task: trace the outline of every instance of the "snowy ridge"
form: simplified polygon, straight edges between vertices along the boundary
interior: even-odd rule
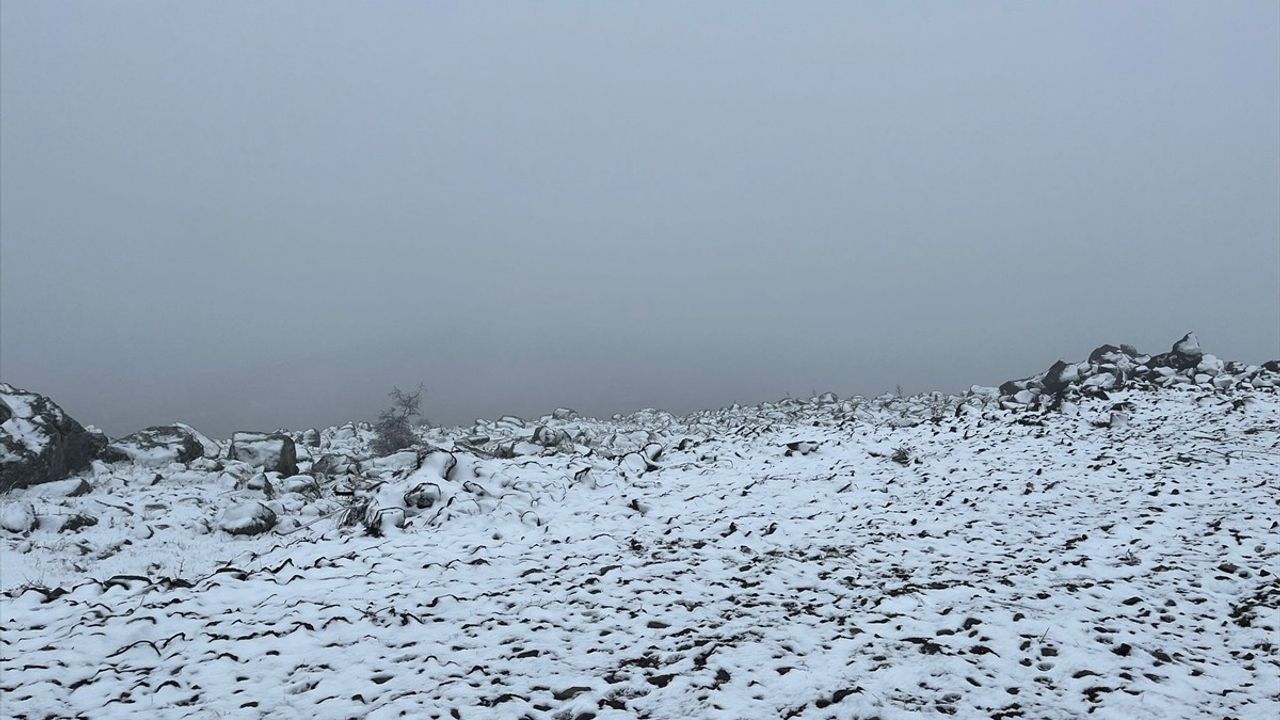
[[[298,475],[283,477],[218,454],[164,467],[98,462],[85,474],[6,495],[4,539],[0,689],[5,717],[520,718],[898,718],[926,716],[1033,718],[1275,717],[1280,711],[1280,530],[1280,401],[1270,369],[1225,366],[1205,381],[1152,383],[1131,372],[1106,389],[1080,390],[1098,371],[1077,372],[1042,403],[1044,376],[1032,381],[1033,403],[982,387],[967,395],[794,400],[675,416],[655,410],[596,421],[562,410],[532,423],[512,418],[423,432],[424,449],[383,458],[368,457],[369,430],[359,424],[296,435]],[[276,519],[259,535],[232,535],[218,523],[231,508],[268,509]]]

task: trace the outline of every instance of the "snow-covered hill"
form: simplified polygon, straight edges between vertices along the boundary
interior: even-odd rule
[[[113,443],[83,472],[4,495],[0,706],[5,717],[378,718],[896,718],[926,716],[1013,718],[1270,718],[1280,716],[1280,404],[1276,368],[1221,363],[1184,340],[1170,353],[1150,357],[1118,347],[1013,384],[959,395],[795,400],[676,416],[653,410],[597,421],[562,410],[533,422],[513,418],[422,432],[422,450],[371,458],[367,425],[212,441],[182,426]]]

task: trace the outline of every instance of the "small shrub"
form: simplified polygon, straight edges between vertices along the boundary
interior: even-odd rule
[[[912,460],[914,452],[914,448],[907,445],[896,447],[891,458],[895,462],[905,466],[910,464]]]
[[[372,449],[380,455],[391,454],[414,445],[416,441],[412,419],[421,415],[421,402],[425,388],[420,384],[416,390],[411,392],[402,391],[397,386],[389,395],[392,401],[391,406],[382,412],[374,423],[375,437],[372,443]]]

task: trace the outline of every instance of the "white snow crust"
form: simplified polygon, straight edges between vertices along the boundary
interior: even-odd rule
[[[359,473],[326,477],[300,458],[302,476],[287,479],[226,458],[158,468],[98,463],[83,476],[94,490],[73,498],[20,490],[4,498],[6,520],[32,502],[41,522],[34,532],[3,532],[0,690],[4,717],[283,718],[882,718],[1280,718],[1280,535],[1280,401],[1274,388],[1220,392],[1211,385],[1181,384],[1154,391],[1120,390],[1045,414],[1002,402],[988,389],[961,397],[796,400],[677,416],[654,410],[597,421],[564,411],[529,424],[514,418],[424,434],[434,453],[370,462],[367,428],[330,428],[310,455],[345,454]],[[217,522],[260,503],[281,518],[264,536],[230,536]],[[60,524],[76,513],[93,515],[98,524],[60,533]],[[532,442],[538,424],[560,431],[552,448]],[[498,441],[513,443],[509,458],[483,450]]]

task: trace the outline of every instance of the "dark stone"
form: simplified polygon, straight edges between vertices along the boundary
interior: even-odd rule
[[[84,469],[107,443],[105,436],[88,430],[69,416],[48,397],[0,383],[0,453],[0,492],[62,479],[74,472]]]
[[[1002,396],[1010,396],[1014,395],[1024,388],[1023,387],[1021,381],[1015,381],[1011,380],[1003,383],[999,386],[999,391]]]
[[[1102,363],[1107,361],[1109,355],[1120,354],[1128,354],[1120,347],[1109,344],[1105,344],[1093,350],[1088,357],[1088,362],[1096,364]]]
[[[77,513],[66,517],[58,528],[60,532],[74,532],[85,527],[94,526],[98,524],[98,519],[90,515]]]
[[[1276,373],[1280,373],[1280,360],[1271,360],[1263,363],[1262,367],[1269,372]]]
[[[1203,352],[1200,347],[1197,339],[1194,334],[1189,332],[1173,345],[1172,352],[1185,358],[1195,358],[1196,362],[1203,356]]]
[[[1204,356],[1193,333],[1188,333],[1174,344],[1171,351],[1152,356],[1148,363],[1152,367],[1167,367],[1179,370],[1185,370],[1195,368]]]
[[[1050,368],[1047,372],[1042,381],[1043,389],[1045,393],[1054,394],[1060,393],[1067,388],[1069,384],[1063,377],[1066,370],[1071,366],[1063,361],[1058,359]]]

